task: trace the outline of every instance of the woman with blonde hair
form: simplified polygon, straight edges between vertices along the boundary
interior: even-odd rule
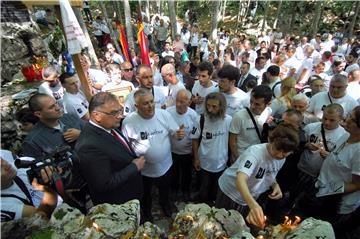
[[[291,100],[297,93],[295,87],[296,83],[295,79],[291,77],[287,77],[281,81],[281,93],[279,97],[272,100],[271,108],[272,110],[272,116],[275,118],[281,118],[282,113],[286,111],[287,109],[291,108]]]

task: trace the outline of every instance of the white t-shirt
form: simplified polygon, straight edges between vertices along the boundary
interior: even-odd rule
[[[51,88],[48,82],[43,82],[39,87],[38,92],[41,93],[46,94],[54,98],[61,108],[64,109],[64,102],[63,104],[64,97],[64,93],[65,91],[60,82],[55,86]]]
[[[200,41],[200,51],[203,52],[209,51],[208,50],[208,46],[209,40],[206,38],[201,38]]]
[[[359,100],[360,98],[360,83],[358,82],[350,82],[348,85],[347,90],[347,94],[355,100]]]
[[[200,96],[205,98],[207,95],[213,92],[217,92],[218,91],[218,87],[216,82],[215,81],[211,81],[211,86],[207,88],[206,88],[201,85],[200,84],[198,80],[197,81],[196,80],[192,89],[192,95],[195,96]],[[205,110],[204,102],[201,104],[197,104],[195,105],[195,109],[198,114],[203,114]]]
[[[227,108],[226,113],[231,116],[232,116],[237,112],[245,107],[248,107],[250,103],[250,99],[248,95],[245,92],[238,88],[236,88],[236,92],[232,94],[229,94],[223,93],[224,97],[225,96],[227,104]]]
[[[305,172],[313,177],[317,177],[320,171],[322,164],[324,160],[320,155],[318,150],[314,151],[307,149],[305,149],[302,154],[298,163],[298,167],[301,171]],[[307,142],[312,142],[322,144],[324,144],[323,139],[321,132],[321,127],[322,123],[319,122],[309,124],[304,127],[305,135]],[[326,142],[328,149],[332,151],[339,146],[337,142],[340,137],[345,134],[348,134],[343,127],[339,126],[339,127],[333,130],[328,130],[324,129]]]
[[[161,108],[165,103],[165,95],[160,87],[154,86],[153,87],[153,94],[154,98],[155,108]],[[130,93],[127,97],[126,97],[124,105],[124,114],[125,116],[135,111],[136,111],[134,96],[134,93],[137,91],[135,90],[131,92]]]
[[[265,71],[266,71],[265,66],[264,68],[259,70],[254,67],[254,68],[251,69],[249,73],[250,74],[254,76],[256,78],[257,78],[258,85],[260,85],[262,80],[262,76]]]
[[[72,114],[77,116],[80,118],[82,118],[88,111],[89,104],[86,98],[82,92],[80,90],[77,94],[73,94],[66,92],[65,91],[64,100],[64,105],[66,110],[68,114]]]
[[[191,46],[198,46],[199,38],[199,34],[196,32],[195,32],[191,34]]]
[[[122,127],[122,131],[129,141],[136,154],[139,156],[143,155],[146,160],[145,165],[141,172],[145,176],[154,178],[162,176],[168,171],[172,164],[172,160],[170,138],[180,128],[172,117],[169,112],[161,109],[155,109],[155,115],[150,119],[144,119],[136,112],[134,112],[124,119]]]
[[[1,221],[7,221],[14,220],[22,218],[22,214],[23,210],[25,204],[20,200],[14,197],[5,197],[1,196]],[[33,203],[35,207],[39,207],[44,193],[33,189],[31,185],[28,180],[27,174],[25,169],[17,169],[17,176],[23,181],[31,196]],[[10,194],[15,195],[25,200],[29,201],[26,195],[15,182],[8,188],[0,190],[2,195],[6,194]]]
[[[305,58],[302,63],[297,72],[297,76],[295,77],[299,78],[303,70],[306,70],[306,72],[303,77],[301,81],[299,83],[305,84],[307,81],[313,69],[313,59],[311,58]]]
[[[324,195],[328,194],[332,194],[341,193],[344,189],[340,186],[352,181],[352,175],[360,176],[360,165],[359,161],[360,149],[360,143],[347,144],[348,135],[343,135],[337,142],[338,147],[327,157],[322,166],[316,185],[319,188],[321,188]],[[348,214],[354,211],[358,207],[360,206],[360,192],[358,189],[357,191],[343,195],[340,204],[338,211],[339,214]],[[318,192],[317,197],[322,196]]]
[[[176,96],[179,90],[184,89],[186,89],[185,88],[184,84],[180,81],[178,81],[178,83],[174,85],[169,83],[167,87],[163,87],[163,90],[167,91],[166,92],[166,107],[173,106],[175,104],[176,100]]]
[[[163,58],[167,56],[171,56],[174,57],[174,52],[170,50],[168,51],[163,51],[161,55]]]
[[[345,117],[351,112],[353,108],[355,108],[358,104],[353,98],[348,95],[345,95],[344,97],[336,99],[332,97],[327,93],[329,92],[319,92],[310,99],[310,102],[308,111],[313,114],[320,119],[322,119],[323,113],[323,108],[331,103],[337,103],[341,105],[343,107],[344,111],[344,117]]]
[[[240,172],[245,173],[249,177],[247,184],[251,195],[256,199],[260,196],[259,195],[268,190],[275,181],[276,183],[276,176],[279,171],[283,165],[285,161],[284,159],[280,160],[274,159],[269,153],[266,147],[267,144],[258,144],[250,147],[241,155],[231,167],[225,170],[223,174],[219,179],[219,186],[222,192],[230,198],[235,202],[241,205],[246,205],[246,203],[237,189],[236,184],[237,174]]]
[[[252,145],[260,143],[260,140],[250,116],[245,108],[234,114],[231,124],[230,129],[230,133],[237,134],[237,148],[240,155],[249,147]],[[264,124],[271,114],[271,110],[268,106],[260,115],[253,115],[258,127],[260,132],[261,132],[263,128],[263,124]]]
[[[219,172],[225,169],[228,159],[228,145],[229,131],[231,120],[231,116],[226,115],[224,119],[219,119],[213,120],[205,116],[203,131],[200,137],[200,117],[196,128],[192,133],[191,138],[196,139],[202,138],[199,148],[198,153],[201,168],[207,171],[212,172]]]
[[[286,102],[285,102],[283,97],[279,98],[277,98],[273,99],[271,104],[270,107],[272,110],[272,116],[274,116],[276,118],[281,118],[283,113],[287,110],[287,107]]]
[[[112,56],[112,60],[116,63],[118,64],[122,64],[124,61],[123,57],[119,54],[115,52],[114,52]]]
[[[277,78],[276,80],[268,85],[273,92],[273,93],[275,96],[276,97],[280,97],[281,93],[281,83],[278,84],[278,82],[281,82],[280,78]],[[273,88],[274,86],[274,90]]]
[[[301,61],[300,61],[294,56],[292,56],[292,57],[286,60],[283,66],[284,66],[289,69],[289,73],[291,69],[295,69],[295,72],[299,69],[301,65]]]
[[[154,86],[161,86],[165,85],[163,83],[163,79],[159,70],[157,68],[154,73],[153,79],[154,81]]]
[[[189,107],[188,106],[187,112],[181,115],[177,113],[176,108],[176,106],[173,106],[167,109],[166,109],[171,115],[179,126],[184,125],[185,137],[181,140],[179,140],[173,137],[171,139],[171,146],[172,152],[180,155],[187,154],[191,154],[192,150],[192,140],[190,136],[194,129],[196,129],[198,120],[199,120],[199,116],[194,110]]]

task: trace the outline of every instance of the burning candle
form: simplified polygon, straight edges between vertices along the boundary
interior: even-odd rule
[[[94,227],[98,233],[99,231],[100,233],[100,227],[98,225],[98,223],[97,225],[94,221],[92,225]]]

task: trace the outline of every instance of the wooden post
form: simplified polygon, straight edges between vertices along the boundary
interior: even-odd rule
[[[85,95],[88,101],[90,101],[92,97],[92,90],[90,85],[89,84],[89,80],[81,65],[81,60],[80,62],[81,56],[81,54],[73,54],[72,56],[71,54],[74,63],[75,69],[77,73],[80,80],[80,82],[82,86],[83,92]],[[64,28],[61,16],[60,6],[54,6],[56,17],[58,18],[60,27],[62,29],[64,36],[65,34]]]

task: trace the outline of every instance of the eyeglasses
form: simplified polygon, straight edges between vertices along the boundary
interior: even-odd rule
[[[133,71],[133,68],[130,68],[126,69],[122,69],[122,71],[128,72]]]
[[[105,112],[97,110],[97,112],[98,112],[111,116],[115,117],[121,115],[122,115],[123,111],[123,109],[120,109],[115,111],[109,112]]]

